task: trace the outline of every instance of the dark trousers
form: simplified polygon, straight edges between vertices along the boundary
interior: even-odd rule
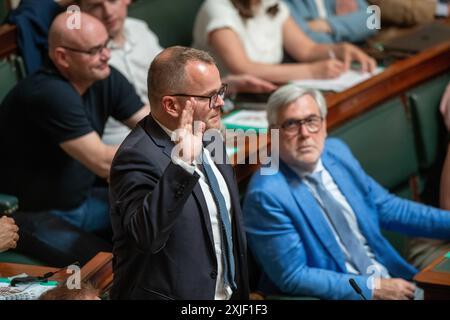
[[[109,216],[109,208],[107,200],[107,189],[93,189],[87,200],[78,208],[65,211],[57,210],[38,212],[17,212],[12,215],[19,227],[19,239],[17,247],[17,251],[40,260],[51,266],[62,267],[78,262],[83,265],[101,251],[112,252],[112,234]]]

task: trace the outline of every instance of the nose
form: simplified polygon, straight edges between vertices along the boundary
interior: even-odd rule
[[[102,48],[100,52],[100,56],[102,60],[104,60],[108,61],[110,58],[110,49],[106,46]]]
[[[216,100],[213,106],[213,108],[217,108],[222,107],[225,103],[223,98],[219,95],[218,95]]]
[[[304,138],[306,138],[310,136],[310,133],[306,127],[305,124],[302,123],[299,128],[299,135]]]

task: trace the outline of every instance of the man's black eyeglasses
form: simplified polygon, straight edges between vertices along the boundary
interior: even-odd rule
[[[222,100],[226,97],[225,96],[227,88],[227,84],[222,84],[221,88],[217,92],[210,96],[193,95],[189,94],[173,94],[169,96],[184,97],[190,97],[202,99],[209,99],[209,108],[211,109],[215,108],[218,97],[220,96]]]
[[[311,116],[305,119],[289,119],[287,120],[280,126],[286,133],[291,134],[297,134],[299,131],[301,126],[304,125],[310,134],[311,133],[317,133],[321,128],[323,119],[319,116]]]
[[[100,54],[106,47],[107,49],[109,44],[111,40],[112,39],[108,39],[104,44],[96,46],[92,48],[85,50],[74,48],[66,46],[61,46],[62,48],[75,52],[87,54],[91,56],[94,56]]]

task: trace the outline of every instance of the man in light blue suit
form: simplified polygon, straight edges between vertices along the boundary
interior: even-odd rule
[[[370,15],[367,12],[368,3],[364,0],[284,0],[290,9],[291,15],[304,32],[313,40],[320,43],[332,43],[345,41],[352,42],[362,42],[377,31],[369,29],[366,22]]]
[[[270,98],[268,104],[268,118],[270,127],[279,129],[280,170],[274,175],[264,176],[259,172],[252,178],[244,204],[244,216],[250,248],[270,281],[284,294],[314,296],[323,299],[361,299],[348,282],[353,278],[367,299],[413,299],[416,289],[411,281],[417,270],[406,262],[393,248],[381,234],[380,228],[404,233],[408,235],[450,239],[450,212],[429,207],[399,198],[391,194],[365,173],[346,145],[338,139],[326,139],[326,105],[323,97],[318,91],[306,90],[290,84],[277,90]]]

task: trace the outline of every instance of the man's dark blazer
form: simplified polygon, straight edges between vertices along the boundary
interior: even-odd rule
[[[198,174],[191,175],[186,170],[172,162],[170,156],[174,143],[150,115],[141,121],[121,145],[113,161],[110,176],[110,190],[111,218],[114,235],[113,263],[114,281],[111,293],[111,299],[214,299],[217,274],[217,263],[210,220],[206,202],[200,186]],[[216,164],[226,182],[231,196],[234,252],[236,264],[236,282],[238,288],[231,299],[249,299],[245,232],[243,226],[238,190],[234,172],[231,166]]]

